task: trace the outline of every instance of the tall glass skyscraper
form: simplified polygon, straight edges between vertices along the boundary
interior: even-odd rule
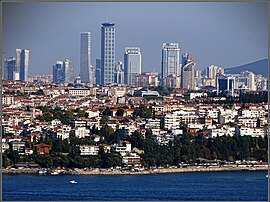
[[[74,81],[74,73],[73,64],[70,60],[66,60],[63,62],[64,66],[64,72],[65,76],[64,77],[64,81],[68,83],[73,83]]]
[[[83,83],[87,83],[91,82],[90,80],[90,76],[89,72],[91,67],[91,43],[90,45],[91,36],[90,32],[81,32],[80,35],[80,74],[81,80]],[[93,79],[92,77],[91,79]]]
[[[74,74],[73,65],[71,61],[70,60],[66,60],[64,61],[57,61],[55,65],[53,65],[53,82],[59,83],[63,82],[72,83],[74,82]]]
[[[102,24],[101,33],[101,84],[103,84],[114,83],[114,78],[115,58],[115,32],[114,23],[111,23],[107,22]]]
[[[28,81],[28,77],[29,61],[29,50],[25,49],[23,49],[22,51],[21,49],[20,56],[20,63],[19,74],[20,80],[27,81]],[[19,53],[19,49],[18,48],[16,51],[16,57],[17,55],[17,50],[18,50],[18,54]]]
[[[196,88],[195,81],[195,68],[194,55],[191,53],[184,53],[182,57],[182,68],[181,79],[182,77],[181,85],[182,83],[181,87],[184,89],[194,90]]]
[[[57,83],[62,82],[66,81],[65,80],[64,64],[63,61],[57,61],[55,65],[53,65],[53,82]]]
[[[180,64],[180,51],[179,44],[177,43],[163,43],[162,56],[162,72],[161,70],[162,76],[161,74],[162,80],[166,78],[166,77],[170,75],[179,76],[181,75]]]
[[[141,55],[140,48],[136,47],[127,47],[126,49],[125,47],[124,62],[124,80],[126,84],[131,85],[135,85],[136,83],[136,75],[141,74]]]
[[[14,75],[15,75],[16,65],[16,59],[13,57],[11,57],[4,60],[4,80],[15,80]]]

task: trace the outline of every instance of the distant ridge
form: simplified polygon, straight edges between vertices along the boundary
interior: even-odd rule
[[[254,73],[255,74],[260,74],[266,77],[268,77],[268,59],[263,59],[258,61],[257,61],[247,64],[231,68],[227,68],[225,69],[225,73],[230,74],[236,74],[246,70],[248,70]]]

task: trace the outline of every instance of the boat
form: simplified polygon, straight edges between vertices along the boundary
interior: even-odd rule
[[[268,175],[265,176],[268,178]]]
[[[74,184],[78,183],[74,180],[71,180],[70,183]]]
[[[58,175],[60,173],[55,171],[50,174],[52,175]]]
[[[43,168],[38,171],[38,172],[40,175],[45,174],[47,174],[47,169]]]

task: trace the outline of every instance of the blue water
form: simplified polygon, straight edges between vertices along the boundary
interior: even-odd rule
[[[250,200],[257,201],[262,200],[267,201],[267,179],[266,177],[267,171],[237,171],[231,172],[197,172],[185,173],[163,174],[139,175],[75,175],[65,175],[59,176],[43,175],[3,175],[3,201],[16,200],[44,201],[57,200],[148,200],[235,200]],[[79,183],[75,184],[69,183],[70,180],[75,180]]]

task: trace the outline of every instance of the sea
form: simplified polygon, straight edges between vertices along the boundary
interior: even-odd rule
[[[199,172],[177,173],[137,175],[59,175],[55,176],[51,175],[19,174],[3,174],[2,187],[3,185],[2,193],[3,201],[54,201],[58,200],[65,201],[79,201],[118,200],[132,201],[137,200],[144,201],[148,200],[161,201],[197,200],[198,201],[239,201],[267,201],[267,183],[268,185],[267,171],[221,171],[217,172]],[[74,180],[78,183],[70,183],[71,180]]]

